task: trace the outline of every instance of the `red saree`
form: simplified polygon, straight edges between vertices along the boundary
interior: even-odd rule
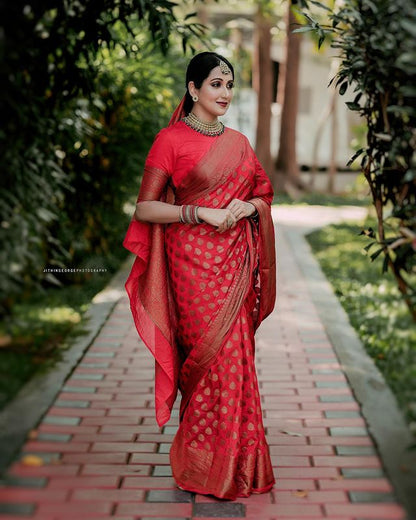
[[[274,478],[263,427],[260,400],[254,362],[254,333],[261,322],[273,309],[275,297],[275,265],[273,228],[270,212],[272,190],[270,182],[257,160],[246,138],[238,132],[226,128],[224,135],[214,138],[201,136],[181,122],[161,132],[148,158],[138,200],[172,200],[173,191],[175,204],[188,204],[225,209],[232,199],[250,200],[257,208],[259,218],[239,220],[235,228],[220,234],[209,224],[192,225],[179,223],[167,225],[139,223],[133,219],[123,244],[137,256],[126,285],[137,330],[156,359],[156,418],[162,426],[168,419],[179,387],[181,392],[180,425],[170,452],[172,471],[177,484],[186,490],[228,499],[267,491],[274,485]]]

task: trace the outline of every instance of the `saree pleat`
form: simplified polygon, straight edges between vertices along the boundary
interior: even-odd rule
[[[270,213],[272,190],[266,175],[260,172],[254,155],[243,135],[227,129],[224,135],[217,139],[205,155],[174,190],[176,204],[192,204],[215,208],[225,208],[232,199],[250,200],[257,208],[258,220],[242,219],[232,228],[223,233],[204,223],[197,225],[174,223],[167,226],[154,225],[146,231],[148,252],[143,256],[143,245],[132,248],[134,231],[124,245],[140,255],[142,268],[131,275],[126,285],[131,300],[133,313],[138,331],[156,358],[156,402],[158,423],[164,421],[178,387],[181,392],[180,425],[170,452],[172,471],[177,483],[186,490],[233,500],[238,497],[266,491],[274,485],[274,478],[263,426],[260,399],[254,361],[254,333],[260,323],[273,309],[275,294],[274,234]],[[163,180],[150,182],[147,178],[141,200],[164,199]],[[148,327],[149,315],[153,322],[149,332],[142,329]],[[153,298],[164,302],[155,302],[148,295],[153,290]],[[150,269],[149,262],[155,262],[157,266]],[[162,322],[168,319],[169,327]],[[164,254],[159,250],[164,245]]]

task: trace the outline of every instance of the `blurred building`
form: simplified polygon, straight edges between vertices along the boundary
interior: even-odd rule
[[[254,41],[256,6],[253,2],[231,1],[227,2],[200,4],[199,15],[201,22],[210,26],[213,32],[212,48],[232,59],[236,69],[237,86],[234,103],[223,122],[243,132],[255,147],[256,123],[256,111],[257,95],[250,82],[246,81],[246,60],[240,57],[249,54],[252,63],[254,52]],[[315,44],[306,32],[302,39],[299,81],[299,108],[297,130],[297,151],[299,164],[305,169],[311,168],[314,158],[314,145],[320,124],[328,108],[331,96],[331,89],[327,86],[332,75],[331,66],[335,56],[335,49],[328,49],[318,52]],[[336,156],[338,169],[343,169],[353,153],[352,144],[360,134],[358,117],[346,107],[345,102],[351,100],[346,93],[344,97],[336,96],[337,127],[338,144]],[[279,69],[284,57],[284,24],[277,18],[271,52],[275,74],[274,81],[276,94]],[[331,122],[329,117],[323,127],[317,154],[317,168],[325,168],[329,165],[331,149]],[[273,157],[277,155],[280,126],[280,104],[272,103],[272,139],[271,148]],[[244,77],[239,81],[239,75]]]

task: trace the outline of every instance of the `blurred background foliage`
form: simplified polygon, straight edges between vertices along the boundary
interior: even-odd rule
[[[341,96],[349,90],[354,93],[353,100],[346,103],[349,109],[359,114],[366,123],[366,142],[364,147],[358,149],[349,164],[360,158],[360,165],[369,186],[376,215],[376,225],[362,232],[371,240],[366,246],[372,261],[381,256],[383,274],[388,270],[393,274],[398,288],[415,322],[416,320],[416,110],[415,106],[416,90],[416,9],[413,1],[399,0],[393,3],[386,0],[375,2],[371,0],[346,0],[341,3],[332,2],[330,7],[314,0],[299,0],[303,8],[320,7],[325,15],[323,21],[311,12],[303,12],[308,24],[297,31],[313,31],[318,35],[320,45],[330,36],[331,46],[339,52],[340,66],[334,80]]]
[[[181,54],[165,58],[172,34],[185,45],[191,36],[202,32],[200,25],[176,20],[172,3],[166,1],[92,2],[42,0],[2,4],[0,18],[7,21],[2,30],[1,44],[0,97],[2,120],[0,147],[2,153],[0,214],[1,224],[0,280],[0,308],[3,315],[9,314],[15,302],[45,285],[78,281],[78,276],[59,276],[44,272],[44,267],[102,267],[112,270],[116,258],[123,254],[119,245],[127,223],[122,208],[128,194],[137,191],[140,166],[155,134],[166,121],[176,99],[183,90],[182,78],[177,83]]]
[[[92,298],[107,282],[127,253],[121,245],[133,209],[125,208],[126,200],[134,201],[138,192],[142,165],[155,135],[167,122],[172,110],[183,93],[184,51],[202,36],[202,26],[191,21],[191,16],[174,11],[175,3],[163,0],[105,0],[101,2],[70,0],[28,0],[24,2],[2,2],[0,6],[0,109],[1,113],[0,148],[2,159],[0,166],[0,350],[0,406],[4,403],[34,371],[46,366],[60,355],[59,349],[66,348],[70,336],[82,333],[76,326]],[[44,269],[80,269],[76,272],[48,272]],[[80,271],[87,268],[101,269],[101,272]]]

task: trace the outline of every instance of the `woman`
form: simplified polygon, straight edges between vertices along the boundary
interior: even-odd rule
[[[275,483],[267,444],[265,438],[254,361],[254,333],[259,324],[273,310],[275,295],[275,266],[274,237],[270,209],[273,194],[271,184],[245,137],[219,122],[217,117],[225,114],[233,97],[234,71],[228,60],[216,53],[205,52],[195,56],[189,64],[186,77],[187,92],[168,126],[158,134],[147,158],[135,213],[123,244],[137,256],[126,285],[137,330],[156,359],[156,417],[160,427],[167,422],[179,388],[181,393],[180,424],[170,452],[173,475],[180,489],[231,500],[270,490]]]

